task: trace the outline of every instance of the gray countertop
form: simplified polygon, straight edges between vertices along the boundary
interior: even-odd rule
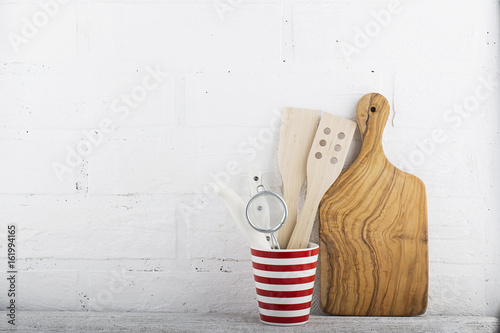
[[[275,327],[262,324],[258,318],[258,314],[197,313],[141,313],[71,312],[39,312],[21,311],[16,314],[16,332],[166,332],[280,332],[285,330],[289,332],[382,332],[386,333],[395,332],[496,332],[500,321],[496,318],[489,317],[429,316],[425,315],[417,317],[351,317],[311,316],[307,324],[295,327]],[[11,325],[7,325],[6,312],[2,313],[2,331],[11,331]]]

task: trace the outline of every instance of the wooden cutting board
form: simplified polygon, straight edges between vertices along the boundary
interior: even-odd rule
[[[382,95],[374,93],[363,96],[356,107],[356,116],[363,140],[362,150],[356,160],[348,169],[344,170],[322,199],[319,210],[319,226],[320,250],[319,255],[320,305],[323,312],[334,315],[371,316],[408,316],[423,314],[427,308],[428,282],[428,237],[426,191],[423,182],[416,177],[398,169],[387,160],[382,147],[382,135],[390,111],[388,102]]]

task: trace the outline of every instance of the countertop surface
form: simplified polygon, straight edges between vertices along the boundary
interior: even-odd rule
[[[277,327],[265,325],[260,322],[257,314],[199,313],[140,313],[134,312],[118,313],[96,312],[41,312],[19,311],[16,315],[16,327],[7,324],[5,311],[3,312],[2,331],[31,332],[260,332],[280,332],[285,330],[289,332],[382,332],[386,333],[395,332],[498,332],[499,319],[492,317],[430,316],[426,315],[415,317],[351,317],[311,316],[307,324],[295,327]]]

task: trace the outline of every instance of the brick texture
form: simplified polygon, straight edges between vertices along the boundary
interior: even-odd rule
[[[280,109],[285,106],[318,109],[353,119],[356,102],[367,92],[380,92],[388,98],[392,108],[383,141],[386,154],[394,165],[421,178],[426,183],[429,207],[430,297],[428,313],[436,315],[491,316],[499,314],[500,254],[497,244],[500,236],[499,117],[499,3],[491,0],[387,1],[366,0],[355,2],[295,1],[149,1],[67,2],[29,1],[0,1],[0,216],[0,265],[6,265],[6,225],[13,222],[18,225],[19,275],[19,301],[25,310],[220,312],[258,313],[249,250],[222,201],[212,193],[214,178],[225,182],[246,200],[249,196],[247,172],[253,169],[262,170],[267,187],[280,191],[277,155]],[[347,160],[348,166],[360,151],[361,139],[358,131]],[[0,293],[6,291],[6,279],[1,278]],[[315,295],[313,313],[320,313]],[[7,306],[2,296],[0,306]]]

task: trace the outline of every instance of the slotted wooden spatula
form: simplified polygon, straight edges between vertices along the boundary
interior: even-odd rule
[[[352,139],[357,124],[353,121],[324,112],[314,139],[307,161],[307,189],[306,198],[298,220],[287,247],[290,249],[307,248],[319,204],[322,197],[338,176],[342,170]]]
[[[382,149],[382,135],[389,113],[389,104],[382,95],[374,93],[363,96],[357,105],[356,116],[363,140],[362,148],[355,162],[343,172],[324,196],[320,206],[319,218],[320,250],[319,254],[320,304],[322,310],[329,314],[355,316],[405,316],[422,314],[426,311],[428,286],[428,244],[426,190],[421,180],[398,169],[389,162]]]
[[[286,249],[293,230],[296,224],[299,194],[306,177],[306,170],[307,158],[315,135],[318,127],[319,117],[319,111],[313,110],[287,107],[283,109],[280,136],[278,155],[278,162],[283,184],[284,199],[288,209],[288,215],[286,221],[278,233],[278,242],[281,249]]]

